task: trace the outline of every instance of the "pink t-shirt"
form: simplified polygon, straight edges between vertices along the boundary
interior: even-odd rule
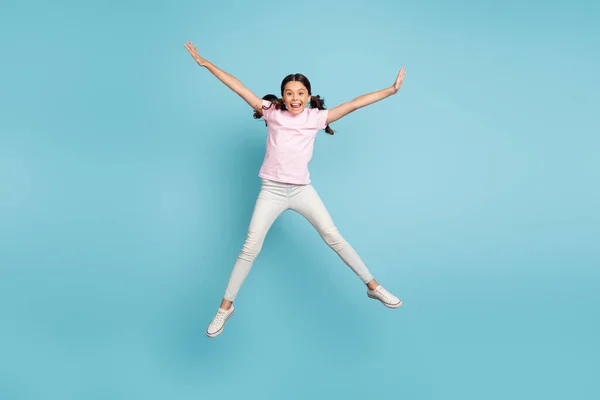
[[[318,131],[325,128],[328,110],[305,108],[301,114],[294,115],[285,110],[278,110],[273,106],[263,112],[263,117],[268,126],[268,132],[265,157],[258,177],[279,182],[295,184],[307,184],[311,183],[308,165],[312,158],[315,139]],[[272,104],[263,99],[263,106],[268,107]]]

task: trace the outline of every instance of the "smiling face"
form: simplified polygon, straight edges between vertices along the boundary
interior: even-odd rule
[[[282,98],[286,106],[288,111],[293,114],[299,114],[303,112],[307,104],[310,100],[311,96],[306,86],[302,83],[298,81],[290,81],[285,84],[282,93]]]

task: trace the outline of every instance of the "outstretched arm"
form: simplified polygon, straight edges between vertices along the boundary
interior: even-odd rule
[[[396,80],[392,86],[378,91],[359,96],[351,101],[342,104],[329,110],[327,120],[327,125],[339,119],[356,110],[381,100],[397,93],[402,85],[405,74],[405,70],[403,66],[398,74]]]
[[[224,71],[200,56],[195,46],[190,41],[186,41],[185,46],[184,46],[199,65],[207,69],[217,78],[246,101],[253,109],[262,113],[262,100],[242,84],[238,79]]]

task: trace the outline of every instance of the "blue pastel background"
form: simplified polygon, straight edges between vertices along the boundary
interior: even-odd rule
[[[600,7],[592,2],[392,1],[253,2],[247,1],[2,1],[0,15],[0,399],[387,399],[599,399],[600,271],[600,154],[599,123]],[[191,39],[202,55],[234,75],[258,95],[276,91],[287,73],[303,72],[330,107],[392,84],[399,67],[406,66],[406,81],[398,95],[356,112],[332,125],[337,135],[319,134],[311,169],[313,181],[345,238],[357,249],[379,281],[405,300],[402,309],[390,310],[367,298],[362,284],[300,215],[286,212],[275,224],[236,302],[237,311],[220,337],[208,340],[204,332],[214,314],[244,237],[260,183],[257,175],[264,154],[265,128],[244,102],[191,59],[182,44]]]

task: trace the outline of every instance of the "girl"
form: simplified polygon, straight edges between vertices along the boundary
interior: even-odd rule
[[[382,90],[360,96],[349,102],[340,105],[330,110],[325,109],[323,100],[318,96],[312,96],[310,81],[301,74],[288,75],[281,83],[281,100],[269,97],[272,101],[259,98],[235,78],[200,56],[194,45],[187,40],[185,47],[198,64],[206,69],[246,101],[255,110],[255,116],[263,119],[267,125],[268,131],[265,157],[258,176],[262,178],[262,186],[257,199],[244,244],[235,264],[218,311],[208,327],[206,334],[210,337],[215,337],[222,333],[225,323],[234,313],[233,301],[261,249],[267,233],[273,223],[284,211],[291,209],[302,215],[313,225],[324,240],[367,286],[367,295],[390,308],[399,308],[403,302],[381,286],[373,277],[357,253],[340,234],[318,194],[311,184],[308,165],[312,157],[315,135],[323,128],[329,135],[334,133],[329,124],[356,110],[397,93],[403,82],[405,71],[401,69],[393,85]]]

